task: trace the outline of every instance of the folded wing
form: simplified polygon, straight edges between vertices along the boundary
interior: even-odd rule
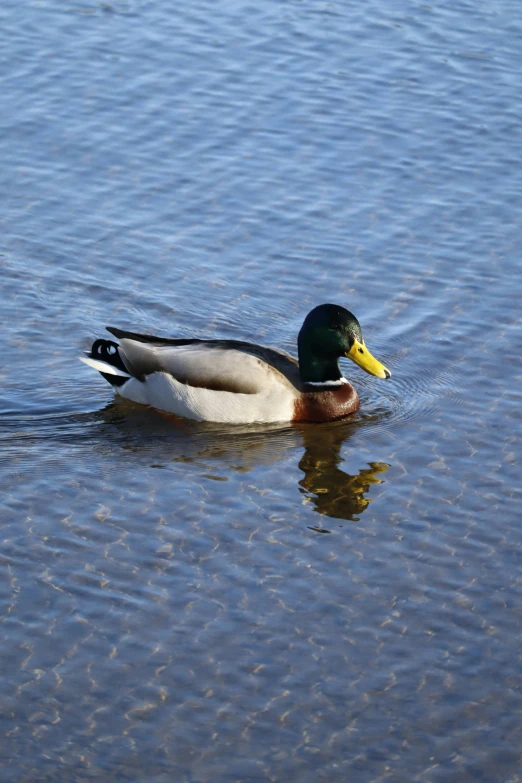
[[[166,339],[126,332],[111,328],[110,331],[120,339],[119,353],[130,374],[140,379],[156,372],[167,372],[179,382],[190,386],[244,394],[255,394],[264,390],[273,382],[284,383],[295,391],[300,385],[298,365],[295,359],[279,351],[239,341]]]

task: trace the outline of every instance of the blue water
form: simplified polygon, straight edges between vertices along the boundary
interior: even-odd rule
[[[2,781],[248,783],[515,782],[520,779],[522,556],[520,470],[522,111],[520,98],[522,21],[517,2],[368,3],[312,2],[195,2],[180,8],[164,3],[6,0],[0,8],[1,355],[0,359],[1,625],[0,777]],[[308,310],[331,300],[356,312],[370,350],[393,371],[386,384],[343,364],[362,399],[360,413],[328,425],[229,427],[167,420],[161,414],[115,400],[108,383],[75,359],[108,324],[156,334],[243,338],[295,352],[295,337]]]

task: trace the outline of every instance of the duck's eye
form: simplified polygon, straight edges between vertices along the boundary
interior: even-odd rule
[[[365,353],[364,352],[363,348],[359,347],[358,350],[359,353],[361,354]]]

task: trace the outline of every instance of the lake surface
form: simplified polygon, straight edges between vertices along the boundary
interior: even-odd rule
[[[522,781],[522,609],[521,420],[522,16],[516,0],[419,2],[220,2],[167,3],[4,0],[0,8],[2,112],[0,116],[1,268],[0,458],[1,506],[0,778],[5,782],[288,783],[477,783]],[[346,362],[343,368],[362,396],[360,414],[329,425],[232,427],[173,421],[156,412],[115,400],[108,384],[76,358],[108,324],[151,333],[248,339],[292,352],[303,318],[314,305],[331,300],[356,312],[369,348],[394,374],[384,383]]]

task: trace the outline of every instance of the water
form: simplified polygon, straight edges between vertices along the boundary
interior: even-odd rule
[[[516,2],[390,3],[290,2],[157,4],[7,0],[0,8],[2,101],[0,144],[2,340],[0,375],[2,522],[0,762],[2,781],[185,781],[189,783],[477,781],[515,783],[522,778],[520,457],[521,427],[520,217],[522,205],[521,17]],[[394,373],[385,383],[343,366],[361,395],[361,412],[349,420],[319,426],[229,427],[167,420],[161,415],[114,399],[107,383],[75,359],[108,324],[163,334],[243,338],[293,351],[303,316],[316,304],[333,300],[356,312],[371,351]]]

